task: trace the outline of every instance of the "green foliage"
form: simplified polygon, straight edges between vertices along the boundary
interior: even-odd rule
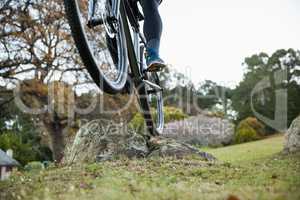
[[[224,108],[224,113],[227,113],[228,106],[227,104],[229,88],[225,88],[210,80],[205,80],[204,82],[197,86],[185,75],[172,69],[167,68],[159,74],[160,78],[161,84],[164,89],[164,101],[165,105],[176,107],[180,107],[184,112],[190,115],[195,115],[199,114],[199,111],[203,109],[210,109],[218,103],[221,103]]]
[[[256,118],[250,117],[246,119],[242,121],[241,121],[237,127],[235,134],[234,142],[237,143],[242,143],[257,140],[261,138],[261,136],[265,135],[265,129],[263,124],[259,122]]]
[[[244,122],[245,123],[255,130],[258,135],[260,136],[264,136],[266,135],[266,131],[265,126],[264,124],[257,120],[258,119],[253,117],[249,117],[245,119]]]
[[[171,122],[174,121],[178,121],[183,119],[187,117],[187,115],[183,113],[184,112],[180,109],[172,107],[164,107],[164,117],[165,123]],[[145,124],[144,119],[141,113],[136,113],[132,120],[130,121],[129,126],[130,127],[137,131],[137,132],[142,133],[145,127]],[[154,114],[154,118],[156,119],[156,117]]]
[[[172,107],[164,107],[164,115],[165,123],[167,123],[173,121],[178,121],[183,119],[187,117],[187,115],[183,113],[184,112],[180,109]]]
[[[293,119],[299,115],[300,111],[300,84],[295,80],[299,80],[300,76],[300,72],[299,68],[300,64],[300,52],[292,49],[284,50],[282,49],[277,51],[270,56],[265,53],[256,54],[250,57],[245,58],[245,64],[247,67],[243,80],[239,84],[232,92],[232,97],[231,97],[233,109],[238,112],[237,119],[238,122],[250,116],[253,116],[253,110],[251,107],[251,102],[255,111],[270,119],[274,119],[276,104],[276,92],[280,89],[286,90],[288,97],[288,111],[287,109],[288,122],[287,126],[289,126]],[[264,79],[268,80],[269,87],[265,88],[252,96],[252,102],[251,99],[251,91]],[[285,81],[276,81],[276,73],[285,70],[287,75]],[[267,127],[272,133],[277,132],[271,128],[273,127]]]
[[[40,171],[45,169],[45,167],[43,163],[35,161],[31,162],[29,162],[24,168],[24,170],[29,171]]]
[[[210,109],[220,101],[219,97],[217,93],[218,93],[218,84],[210,80],[205,80],[204,83],[201,84],[197,91],[197,105],[202,109]]]
[[[24,165],[31,161],[38,160],[52,160],[52,153],[48,146],[41,144],[41,139],[40,134],[38,130],[34,125],[34,119],[29,115],[27,115],[19,111],[13,103],[7,105],[10,109],[6,112],[4,117],[0,115],[0,121],[2,125],[0,128],[0,148],[4,150],[11,149],[14,151],[14,158],[19,161],[23,165]]]
[[[129,127],[134,129],[135,130],[139,133],[142,133],[143,129],[144,131],[145,124],[144,119],[141,113],[136,113],[133,118],[129,123]]]
[[[0,137],[0,148],[4,150],[11,149],[12,149],[14,153],[13,157],[23,165],[31,161],[34,161],[38,156],[38,155],[32,148],[30,144],[24,144],[19,136],[15,133],[11,133],[7,132],[8,133],[1,134]]]
[[[242,143],[252,141],[259,139],[259,137],[257,133],[254,129],[249,126],[243,126],[239,127],[236,131],[234,141],[236,143]]]

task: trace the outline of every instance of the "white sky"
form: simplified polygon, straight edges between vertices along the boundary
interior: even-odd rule
[[[164,23],[164,30],[161,47],[161,57],[168,63],[172,64],[178,70],[187,74],[196,83],[208,79],[212,80],[224,85],[233,86],[242,79],[243,69],[242,63],[245,57],[263,51],[269,54],[280,48],[292,48],[299,49],[300,45],[300,0],[163,0],[160,10]]]

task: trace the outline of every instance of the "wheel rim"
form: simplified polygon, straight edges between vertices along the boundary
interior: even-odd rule
[[[157,89],[155,93],[148,94],[148,101],[152,109],[152,115],[154,116],[155,124],[155,129],[158,134],[162,134],[164,123],[163,104],[163,100],[162,91],[157,91]],[[157,73],[147,73],[148,80],[158,85],[160,84],[159,81],[159,79]],[[149,91],[153,91],[153,88],[149,87],[151,86],[146,85],[146,90]]]
[[[150,132],[151,135],[158,135],[162,134],[164,126],[163,100],[162,90],[158,90],[154,88],[149,84],[143,82],[138,86],[138,90],[140,90],[139,94],[139,100],[144,102],[148,105],[145,107],[142,106],[142,112],[143,112],[147,127]],[[143,44],[140,48],[140,49],[138,57],[140,61],[140,69],[139,69],[145,80],[149,81],[159,86],[160,86],[159,75],[155,72],[145,72],[144,74],[144,69],[148,68],[147,67],[144,54],[145,48]]]
[[[88,5],[90,1],[86,0],[76,0],[77,8],[83,32],[87,42],[94,61],[100,74],[105,81],[110,84],[113,88],[117,89],[121,89],[124,85],[126,80],[127,72],[127,55],[125,38],[124,33],[124,29],[121,17],[118,21],[118,32],[113,34],[109,28],[108,22],[105,19],[103,24],[92,28],[89,28],[87,24],[89,18],[88,13]],[[97,0],[95,6],[95,13],[94,17],[97,17],[103,19],[111,12],[106,9],[110,6],[103,6],[109,4],[109,0]],[[100,76],[98,80],[101,80]]]

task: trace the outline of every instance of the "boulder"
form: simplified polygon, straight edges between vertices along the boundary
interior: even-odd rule
[[[146,140],[142,136],[135,133],[127,129],[127,127],[122,124],[116,124],[107,120],[95,120],[88,123],[81,127],[77,133],[73,143],[66,151],[64,161],[68,163],[79,162],[90,162],[106,160],[110,160],[117,156],[125,155],[128,157],[145,157],[148,152]]]
[[[234,126],[229,120],[218,117],[213,117],[202,114],[197,116],[191,117],[181,121],[172,122],[167,124],[164,131],[163,136],[170,138],[177,139],[177,140],[191,144],[194,144],[202,146],[220,146],[230,144],[234,138]]]
[[[86,162],[97,162],[116,159],[124,156],[130,159],[135,158],[143,158],[156,156],[163,157],[171,156],[181,158],[190,155],[195,155],[204,160],[215,160],[215,158],[211,155],[201,151],[187,144],[182,143],[175,140],[162,137],[156,137],[146,141],[146,137],[139,134],[128,128],[127,124],[118,124],[105,120],[94,120],[81,127],[76,136],[73,143],[67,148],[64,159],[64,163],[68,164]]]
[[[294,120],[288,130],[286,134],[286,140],[284,148],[284,152],[289,153],[300,152],[300,116]]]
[[[196,155],[210,161],[215,160],[215,157],[205,152],[200,151],[196,148],[188,144],[174,140],[175,139],[160,137],[152,137],[148,143],[149,149],[150,149],[148,157],[168,157],[170,156],[178,158],[182,158],[186,156],[192,155]]]

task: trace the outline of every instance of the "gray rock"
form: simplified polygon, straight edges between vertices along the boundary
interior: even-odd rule
[[[167,124],[164,131],[163,136],[176,139],[190,144],[195,144],[203,146],[219,146],[226,145],[231,143],[234,137],[234,126],[229,120],[216,117],[211,117],[204,114],[193,117],[191,117],[181,121],[173,122]]]
[[[284,150],[284,152],[289,153],[300,152],[300,116],[294,120],[288,130],[286,134],[286,140]]]
[[[185,143],[179,142],[175,140],[170,138],[159,137],[155,137],[151,139],[150,140],[148,144],[149,144],[150,152],[148,156],[151,157],[170,157],[170,156],[178,158],[182,158],[186,156],[192,155],[196,155],[199,156],[204,159],[210,161],[216,160],[216,158],[209,154],[204,152],[202,152],[190,145]]]
[[[88,123],[81,127],[77,133],[73,144],[69,147],[65,153],[64,161],[65,163],[82,162],[89,162],[111,160],[119,156],[123,155],[130,158],[135,157],[139,158],[144,157],[148,154],[148,150],[146,140],[140,135],[135,133],[122,124],[116,124],[106,120],[96,120]]]
[[[141,158],[157,156],[163,157],[170,156],[181,158],[185,156],[193,154],[204,160],[214,160],[214,157],[204,152],[200,152],[198,149],[186,144],[178,142],[176,140],[160,137],[153,138],[148,141],[143,136],[136,133],[132,130],[128,129],[127,125],[123,124],[117,124],[104,120],[96,120],[88,123],[81,127],[76,136],[73,143],[65,152],[64,163],[69,164],[73,163],[103,161],[112,160],[124,156],[128,158]]]

